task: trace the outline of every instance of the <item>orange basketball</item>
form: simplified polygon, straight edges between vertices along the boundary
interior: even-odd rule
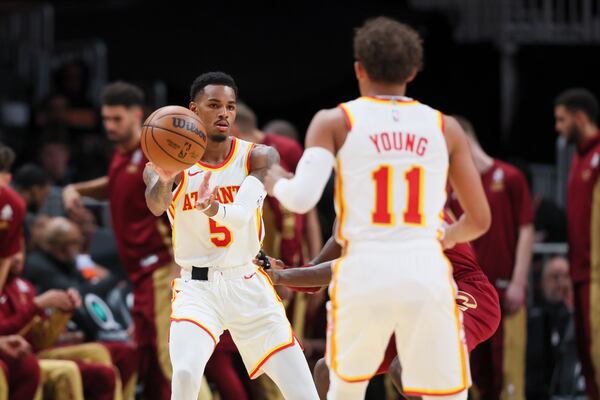
[[[151,162],[169,172],[177,172],[188,168],[198,161],[204,154],[207,143],[207,137],[204,126],[196,114],[189,109],[179,106],[165,106],[155,111],[147,118],[142,127],[141,140],[141,146],[144,153]]]

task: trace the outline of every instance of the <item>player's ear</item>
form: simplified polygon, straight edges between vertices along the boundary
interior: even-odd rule
[[[191,111],[196,112],[197,108],[197,104],[193,101],[190,101],[189,105],[188,107]]]
[[[412,70],[407,79],[405,83],[408,83],[414,80],[418,72],[418,71],[416,68]]]
[[[354,63],[354,67],[356,79],[360,81],[365,79],[367,75],[365,70],[361,63],[359,61],[355,61]]]

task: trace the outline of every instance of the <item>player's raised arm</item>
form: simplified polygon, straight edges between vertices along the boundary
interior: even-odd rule
[[[236,195],[234,202],[230,204],[221,204],[210,194],[214,190],[206,186],[199,194],[196,208],[204,213],[218,223],[222,224],[231,229],[236,230],[243,228],[255,214],[257,208],[261,206],[266,194],[265,191],[264,180],[268,170],[272,167],[279,164],[279,154],[275,149],[269,146],[261,145],[256,145],[252,150],[250,157],[250,174],[245,178]]]
[[[269,172],[265,184],[268,192],[279,200],[284,207],[296,213],[306,213],[317,204],[327,183],[335,162],[335,155],[345,139],[348,129],[341,108],[322,110],[315,115],[308,129],[305,142],[306,149],[297,167],[294,178],[286,179],[280,170],[274,168]]]
[[[457,196],[464,213],[458,221],[447,228],[444,239],[445,244],[466,242],[476,239],[487,231],[491,223],[491,212],[482,186],[480,177],[473,162],[465,133],[455,119],[444,115],[445,132],[450,160],[449,167],[449,180]]]
[[[66,209],[69,210],[81,204],[81,196],[93,198],[97,200],[104,200],[108,198],[108,176],[104,176],[92,180],[70,184],[63,189],[63,201]]]
[[[164,171],[159,167],[149,162],[146,166],[143,173],[143,178],[146,185],[146,189],[145,193],[146,203],[150,211],[156,216],[162,215],[168,208],[172,200],[172,189],[174,184],[178,183],[179,175],[181,173],[168,173]]]

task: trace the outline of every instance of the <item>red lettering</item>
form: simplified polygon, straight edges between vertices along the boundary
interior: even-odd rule
[[[191,210],[192,208],[191,202],[190,201],[189,194],[186,194],[184,198],[183,212],[184,211]]]
[[[391,150],[391,144],[389,136],[390,135],[386,132],[382,132],[381,135],[382,146],[385,151],[387,151]]]
[[[378,140],[378,135],[370,135],[369,137],[370,139],[374,144],[378,153],[380,153],[381,152],[379,147]]]
[[[393,133],[392,134],[393,146],[395,150],[402,150],[402,133],[400,132],[395,132]]]
[[[428,142],[427,138],[420,138],[417,144],[417,149],[416,151],[417,155],[422,156],[423,156],[426,150]]]
[[[221,195],[222,200],[221,203],[226,204],[233,203],[234,197],[233,199],[232,187],[221,187],[219,191]]]
[[[414,134],[406,134],[406,141],[405,150],[407,151],[414,152],[414,146],[415,140],[416,138]]]

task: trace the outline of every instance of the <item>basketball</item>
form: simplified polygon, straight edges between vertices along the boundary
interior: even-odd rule
[[[141,146],[145,155],[152,163],[169,172],[177,172],[188,168],[193,165],[203,156],[207,142],[207,137],[204,126],[197,115],[189,109],[179,106],[165,106],[155,111],[147,118],[142,127],[141,140]]]

